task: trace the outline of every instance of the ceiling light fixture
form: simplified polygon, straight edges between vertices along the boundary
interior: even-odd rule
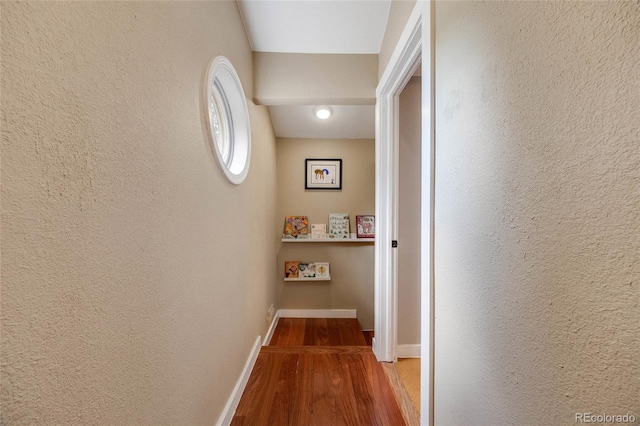
[[[326,106],[317,106],[314,111],[316,116],[320,119],[324,120],[329,118],[332,114],[332,110],[330,107]]]

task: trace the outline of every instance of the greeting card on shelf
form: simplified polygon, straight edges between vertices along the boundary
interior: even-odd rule
[[[350,238],[350,233],[349,214],[329,214],[329,238],[344,239]]]
[[[357,238],[375,238],[375,216],[371,215],[357,215],[356,218],[356,230]]]
[[[316,262],[315,265],[315,278],[318,279],[322,278],[326,279],[330,278],[329,266],[329,262]]]
[[[286,216],[285,219],[284,235],[283,233],[284,238],[289,239],[304,239],[308,238],[309,232],[309,225],[307,216]]]
[[[316,265],[313,263],[300,263],[299,268],[299,278],[315,278],[316,276]]]
[[[325,239],[326,237],[326,231],[327,225],[325,224],[311,224],[311,239]]]
[[[285,278],[299,278],[299,274],[300,266],[301,262],[299,261],[285,261]]]

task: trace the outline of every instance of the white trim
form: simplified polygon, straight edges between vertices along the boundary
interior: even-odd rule
[[[223,56],[215,56],[210,62],[206,71],[203,89],[204,93],[203,100],[209,140],[211,147],[222,170],[229,181],[234,184],[241,184],[245,179],[249,171],[251,155],[251,126],[245,93],[238,75],[230,60]],[[226,159],[218,146],[212,121],[212,115],[214,111],[223,128],[229,139],[230,158]],[[216,82],[222,86],[220,90],[216,89]],[[214,104],[222,104],[215,108]]]
[[[421,358],[421,344],[403,344],[401,345],[397,345],[396,354],[398,358]]]
[[[284,281],[287,282],[314,281],[331,281],[331,277],[329,276],[330,277],[320,278],[313,277],[305,278],[284,278]]]
[[[396,361],[397,329],[397,251],[391,248],[391,240],[397,240],[397,224],[399,169],[398,159],[399,143],[399,95],[420,64],[422,51],[422,15],[423,3],[418,1],[415,6],[385,71],[377,87],[376,120],[376,199],[375,212],[377,224],[377,230],[375,247],[374,300],[374,324],[375,334],[378,338],[372,347],[378,361],[391,362]]]
[[[234,415],[250,376],[261,348],[261,336],[258,336],[250,354],[246,362],[240,377],[237,382],[216,424],[218,426],[225,426],[230,425]]]
[[[280,309],[278,312],[279,318],[357,318],[357,310],[353,309]]]
[[[280,310],[277,310],[275,314],[270,325],[266,335],[263,341],[262,346],[267,346],[269,345],[273,335],[276,327],[277,327],[278,321],[280,317]]]
[[[435,122],[435,1],[428,1],[423,8],[423,24],[422,103],[422,139],[423,143],[422,158],[421,237],[421,333],[421,368],[421,423],[435,425],[434,410],[435,331],[435,256],[434,252],[435,220],[435,179],[436,157]]]
[[[374,303],[375,335],[373,350],[379,361],[392,361],[396,360],[397,330],[397,256],[391,248],[391,242],[397,236],[398,140],[398,125],[399,119],[398,96],[414,72],[418,63],[422,61],[422,189],[421,204],[422,208],[421,229],[421,312],[421,344],[421,424],[434,425],[434,307],[434,241],[435,163],[434,62],[435,43],[434,0],[418,0],[376,89],[376,207],[377,233],[375,247]]]

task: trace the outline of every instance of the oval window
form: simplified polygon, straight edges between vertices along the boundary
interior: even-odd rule
[[[210,142],[220,165],[229,181],[235,184],[239,184],[243,182],[248,172],[250,162],[251,142],[251,135],[248,110],[247,104],[239,77],[231,63],[226,57],[218,56],[211,61],[207,70],[205,82],[205,101]]]

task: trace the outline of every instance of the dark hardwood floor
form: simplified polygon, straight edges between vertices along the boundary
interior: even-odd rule
[[[367,346],[364,336],[356,319],[305,319],[281,318],[278,323],[269,346]]]
[[[345,425],[376,425],[393,426],[406,424],[386,374],[366,342],[356,319],[283,319],[279,321],[269,346],[262,348],[233,419],[232,425],[317,425],[322,426]]]

